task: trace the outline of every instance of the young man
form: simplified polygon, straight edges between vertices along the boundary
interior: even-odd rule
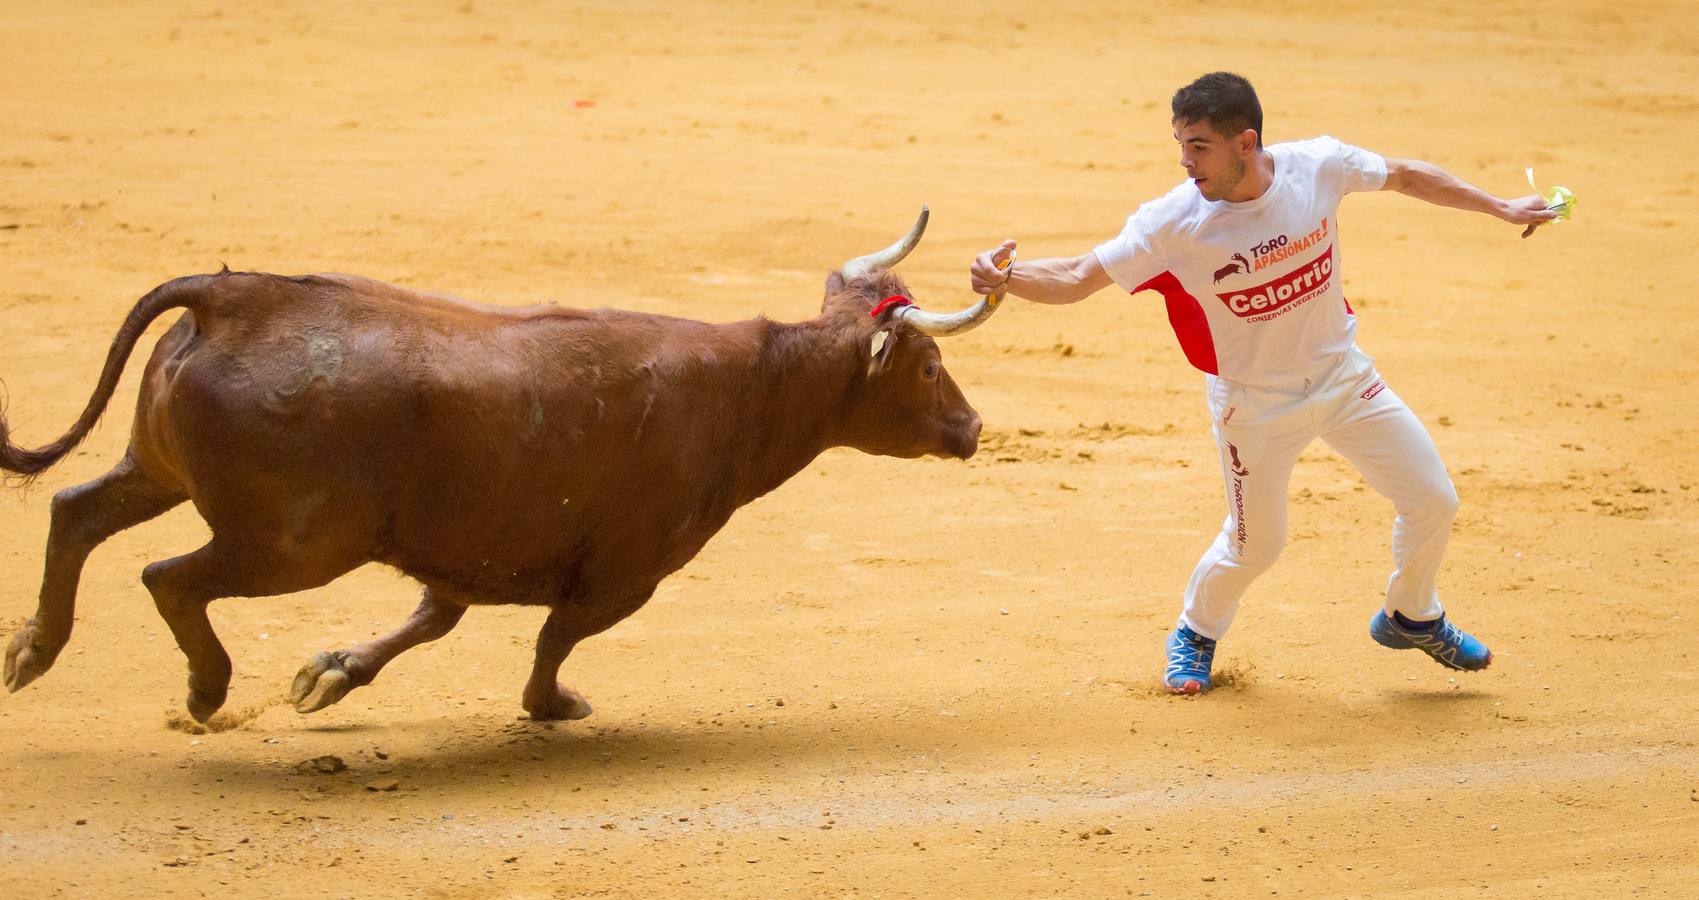
[[[1203,76],[1174,94],[1172,125],[1188,180],[1137,210],[1117,237],[1078,257],[1022,261],[1002,270],[1016,247],[1013,239],[976,257],[970,271],[975,292],[1001,291],[1051,305],[1078,302],[1113,282],[1131,293],[1151,289],[1161,294],[1186,359],[1203,372],[1227,500],[1226,524],[1191,574],[1177,626],[1168,639],[1165,684],[1175,694],[1209,691],[1213,654],[1251,581],[1273,564],[1285,541],[1288,479],[1302,449],[1319,436],[1352,462],[1397,511],[1392,538],[1394,565],[1383,609],[1370,620],[1370,637],[1389,648],[1422,650],[1448,668],[1478,671],[1492,661],[1488,647],[1447,620],[1434,583],[1459,500],[1433,442],[1415,415],[1377,375],[1371,358],[1355,347],[1355,316],[1342,291],[1336,210],[1344,193],[1390,189],[1434,204],[1489,214],[1531,230],[1557,216],[1537,194],[1509,201],[1490,195],[1423,161],[1388,159],[1329,137],[1263,146],[1261,106],[1251,85],[1241,76],[1220,72]]]

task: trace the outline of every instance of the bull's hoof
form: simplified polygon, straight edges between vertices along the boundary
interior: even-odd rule
[[[35,623],[32,619],[27,621],[22,629],[13,636],[7,648],[4,666],[4,682],[8,692],[16,692],[44,674],[51,668],[58,654],[58,648],[49,650],[43,643]]]
[[[346,667],[346,653],[341,651],[333,652],[327,651],[318,653],[299,670],[292,684],[290,696],[298,713],[306,714],[320,710],[334,704],[344,698],[355,686],[353,679]]]
[[[527,696],[522,704],[533,720],[575,720],[582,719],[590,715],[592,711],[591,704],[579,694],[557,683],[551,696],[536,698]]]
[[[188,711],[195,721],[204,724],[223,706],[227,695],[227,688],[214,690],[195,687],[192,683],[186,702]]]

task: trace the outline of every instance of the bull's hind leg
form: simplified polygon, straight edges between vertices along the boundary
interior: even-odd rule
[[[139,472],[132,458],[127,455],[112,471],[93,481],[60,491],[53,497],[51,524],[46,548],[44,573],[36,615],[14,636],[6,650],[3,679],[8,690],[16,692],[49,670],[68,640],[72,629],[77,590],[83,565],[95,547],[118,532],[159,515],[187,499],[183,491],[155,483]]]
[[[369,684],[389,661],[407,649],[442,637],[454,628],[467,609],[464,605],[441,599],[427,588],[419,605],[402,626],[391,633],[345,650],[319,652],[301,668],[292,685],[291,697],[299,713],[314,712],[336,703],[354,688]]]
[[[581,695],[557,682],[558,670],[577,643],[614,625],[642,604],[652,592],[652,588],[630,603],[614,603],[591,608],[579,605],[553,607],[539,633],[533,670],[522,695],[522,707],[536,720],[583,719],[592,713],[591,704]]]
[[[192,553],[148,565],[143,572],[143,580],[189,664],[187,709],[197,721],[205,722],[225,701],[231,674],[231,662],[207,616],[207,605],[214,599],[236,596],[270,596],[321,587],[360,564],[365,559],[348,553],[302,552],[281,553],[268,544],[223,542],[215,535],[212,541]]]

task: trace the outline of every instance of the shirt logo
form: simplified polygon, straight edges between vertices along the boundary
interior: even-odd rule
[[[1225,266],[1214,272],[1214,282],[1219,283],[1227,276],[1237,273],[1248,273],[1251,269],[1251,264],[1242,253],[1234,252],[1231,257],[1231,261]]]
[[[1307,233],[1295,236],[1279,235],[1252,247],[1251,252],[1255,261],[1252,270],[1259,272],[1270,266],[1302,253],[1312,247],[1318,245],[1329,236],[1329,221],[1325,217],[1320,220],[1318,227]]]
[[[1331,244],[1321,255],[1278,278],[1255,287],[1216,295],[1237,317],[1257,322],[1268,321],[1281,316],[1325,291],[1330,286],[1333,267],[1333,249]]]
[[[1242,253],[1234,252],[1226,265],[1214,271],[1212,280],[1218,284],[1224,279],[1232,275],[1259,271],[1307,250],[1325,240],[1329,233],[1328,219],[1324,217],[1316,228],[1310,232],[1294,237],[1280,234],[1259,243],[1249,249],[1254,263]]]

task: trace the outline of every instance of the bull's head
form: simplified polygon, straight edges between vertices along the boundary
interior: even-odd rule
[[[929,312],[912,303],[906,283],[890,269],[906,256],[919,241],[929,218],[925,207],[908,235],[880,252],[852,259],[827,279],[823,312],[842,319],[853,335],[862,366],[856,383],[852,386],[845,411],[845,444],[870,453],[900,457],[931,455],[968,459],[976,451],[982,421],[944,367],[935,338],[962,334],[986,320],[1002,300],[1001,295],[984,298],[969,309],[949,314]]]

